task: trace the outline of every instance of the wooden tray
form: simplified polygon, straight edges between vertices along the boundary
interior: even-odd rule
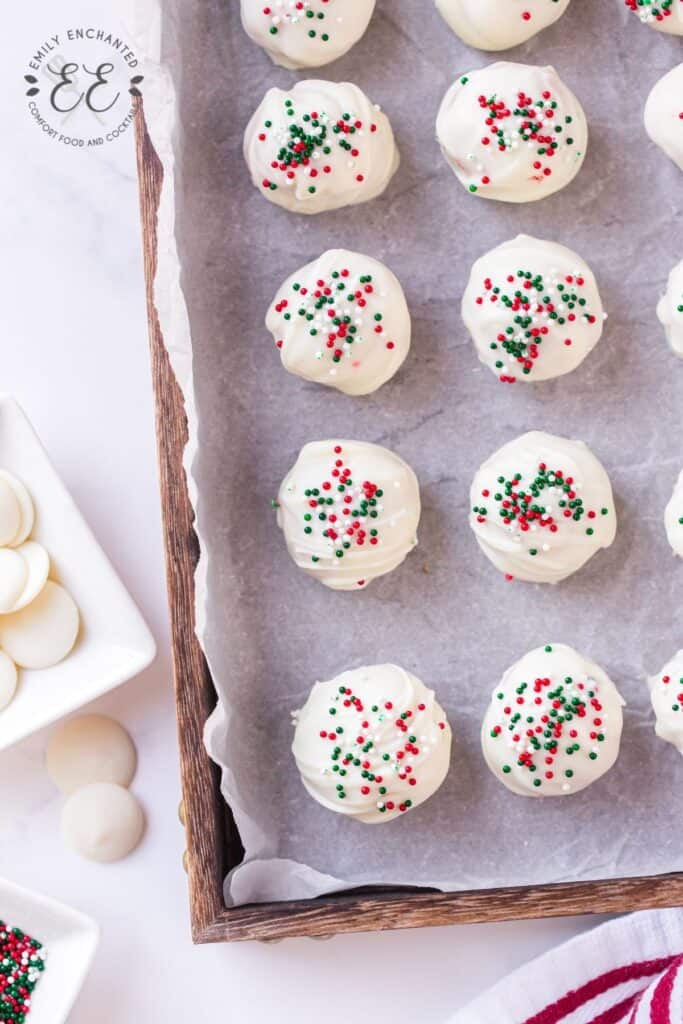
[[[432,890],[367,888],[314,899],[259,904],[227,909],[223,900],[223,877],[242,860],[243,851],[233,818],[221,794],[219,772],[206,753],[202,737],[204,725],[216,702],[212,678],[194,631],[194,571],[199,551],[182,462],[188,431],[181,392],[171,369],[152,296],[157,250],[156,221],[163,171],[145,127],[142,99],[137,99],[136,142],[152,373],[156,404],[156,424],[176,700],[193,942],[203,943],[254,939],[272,941],[292,936],[329,937],[338,933],[634,910],[683,905],[683,873],[647,877],[447,893]]]

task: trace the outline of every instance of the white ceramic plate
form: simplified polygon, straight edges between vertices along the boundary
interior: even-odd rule
[[[0,878],[0,919],[10,926],[19,928],[46,947],[46,968],[37,984],[32,997],[32,1005],[26,1024],[64,1024],[87,974],[99,939],[99,929],[94,921],[76,910]]]
[[[9,396],[0,394],[0,466],[17,476],[27,487],[34,501],[36,517],[32,538],[47,547],[51,560],[51,577],[64,584],[78,605],[81,617],[81,629],[74,651],[59,664],[46,670],[19,670],[19,684],[15,698],[0,714],[0,751],[35,731],[70,713],[141,672],[154,658],[156,650],[153,638],[139,612],[56,473],[34,430],[18,404]]]

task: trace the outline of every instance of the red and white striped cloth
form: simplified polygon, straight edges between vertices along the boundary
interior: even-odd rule
[[[642,912],[613,920],[564,944],[515,971],[450,1019],[448,1024],[683,1024],[683,909]]]

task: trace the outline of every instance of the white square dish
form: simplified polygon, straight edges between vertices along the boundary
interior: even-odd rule
[[[26,485],[35,505],[36,517],[32,537],[48,550],[51,561],[51,577],[64,584],[78,605],[81,618],[80,634],[73,650],[59,665],[43,670],[21,670],[16,696],[6,709],[0,712],[0,751],[137,675],[153,660],[156,652],[155,642],[141,615],[54,469],[40,441],[23,411],[12,397],[0,393],[0,466],[15,475]]]
[[[11,927],[19,928],[45,947],[46,967],[40,978],[32,995],[30,1012],[27,1017],[28,1024],[64,1024],[85,979],[98,943],[99,931],[97,924],[87,916],[63,904],[0,878],[0,920]]]

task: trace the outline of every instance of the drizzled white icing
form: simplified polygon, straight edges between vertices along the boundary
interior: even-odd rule
[[[499,51],[515,46],[529,39],[558,20],[567,9],[570,0],[435,0],[437,8],[453,31],[469,46],[488,51]]]
[[[303,709],[294,713],[295,732],[292,749],[303,783],[310,795],[326,808],[370,824],[392,820],[424,802],[440,787],[448,771],[451,745],[451,729],[433,693],[414,675],[395,665],[383,664],[350,670],[329,681],[315,683]]]
[[[513,578],[540,583],[558,583],[578,570],[601,548],[610,546],[616,534],[616,516],[610,481],[602,465],[584,443],[540,432],[529,432],[506,444],[485,461],[475,475],[471,489],[470,525],[483,552],[500,571]]]
[[[330,250],[289,277],[279,289],[266,317],[266,325],[279,349],[284,368],[308,380],[336,388],[349,395],[365,395],[375,391],[395,374],[407,356],[410,347],[411,321],[404,294],[398,279],[384,264],[365,255],[344,250]]]
[[[373,13],[376,0],[266,0],[241,0],[241,14],[243,27],[252,40],[264,48],[275,64],[291,69],[319,67],[337,59],[347,52],[365,33]]]
[[[289,92],[271,87],[250,120],[244,136],[244,154],[254,184],[267,199],[292,211],[313,214],[367,201],[381,194],[399,166],[399,156],[389,120],[355,84],[314,80],[299,81]]]
[[[666,337],[673,352],[683,359],[683,260],[672,269],[669,276],[666,291],[659,301],[657,308],[657,315],[665,330]]]
[[[581,168],[586,153],[588,132],[585,116],[579,101],[561,80],[554,68],[499,62],[460,76],[445,95],[437,117],[436,134],[445,157],[463,186],[480,197],[518,203],[542,199],[568,185]]]
[[[522,235],[500,245],[475,262],[462,303],[462,316],[475,344],[479,358],[504,382],[524,381],[533,382],[558,377],[575,369],[591,351],[601,337],[605,315],[595,279],[589,267],[576,253],[556,243]]]
[[[562,796],[578,792],[597,780],[612,767],[619,753],[624,702],[613,682],[599,666],[567,645],[552,643],[531,651],[508,669],[494,691],[483,722],[481,737],[484,756],[490,769],[508,789],[521,796]]]
[[[644,122],[647,133],[654,143],[658,146],[683,170],[683,62],[666,74],[656,83],[649,94],[644,110]]]
[[[419,486],[413,470],[398,455],[378,445],[346,440],[328,440],[306,444],[281,486],[278,497],[277,521],[283,532],[290,555],[300,568],[332,589],[347,590],[362,589],[375,578],[390,572],[402,563],[417,542],[417,529],[420,516]]]
[[[648,678],[651,702],[656,718],[655,730],[658,737],[674,745],[683,755],[683,650],[679,650],[666,664],[657,675]]]
[[[676,482],[672,495],[666,507],[664,518],[668,541],[676,555],[683,557],[683,471],[681,471]]]

